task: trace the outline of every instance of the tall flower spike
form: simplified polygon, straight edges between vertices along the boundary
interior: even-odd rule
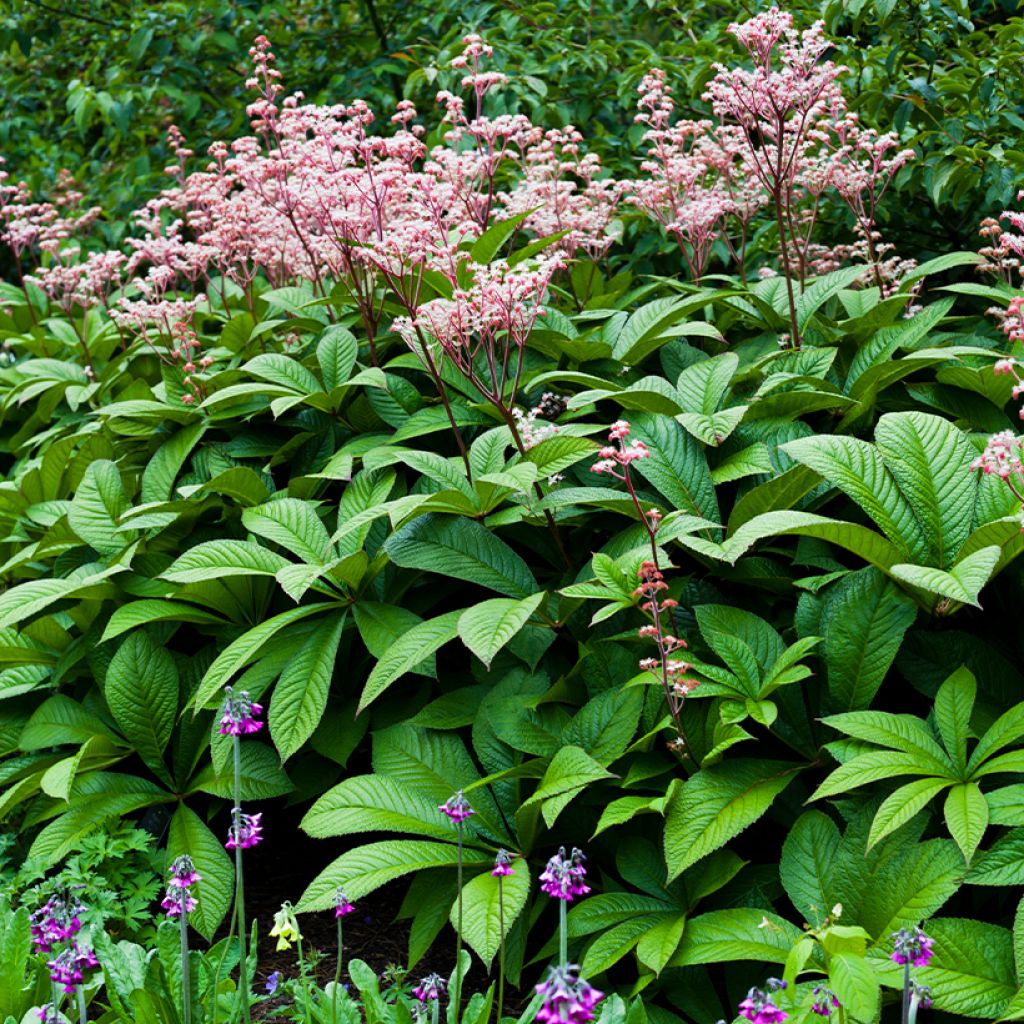
[[[916,927],[912,930],[902,929],[890,936],[894,941],[894,950],[890,957],[893,962],[900,965],[910,964],[915,967],[923,967],[928,965],[933,955],[934,939],[926,935],[920,927]]]
[[[336,891],[335,906],[335,917],[340,918],[354,911],[355,909],[354,905],[348,901],[343,888],[339,886]]]
[[[232,824],[229,828],[228,840],[225,845],[227,849],[247,849],[256,845],[263,839],[261,820],[262,812],[251,815],[239,812],[238,817],[238,824]]]
[[[469,803],[464,796],[462,790],[459,790],[443,804],[439,805],[438,809],[455,823],[459,823],[467,819],[475,813]]]
[[[512,855],[507,851],[500,848],[495,857],[494,865],[491,874],[496,877],[503,877],[515,874],[511,866]]]
[[[413,994],[417,1000],[424,1003],[438,1000],[440,995],[444,993],[446,986],[444,979],[436,973],[432,973],[421,980],[419,984],[413,989]]]
[[[750,989],[746,997],[739,1005],[739,1014],[754,1024],[780,1024],[788,1018],[788,1014],[775,1005],[772,992],[767,993],[755,987]]]

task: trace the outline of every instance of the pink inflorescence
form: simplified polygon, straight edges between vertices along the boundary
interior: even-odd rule
[[[439,806],[439,810],[453,821],[459,823],[467,819],[475,813],[469,803],[464,796],[462,790],[459,790],[443,804]]]
[[[580,977],[578,966],[570,964],[552,967],[546,980],[535,987],[543,997],[543,1003],[535,1019],[543,1024],[584,1024],[594,1018],[594,1006],[604,998],[604,994]]]
[[[192,912],[198,904],[191,892],[191,887],[201,881],[202,876],[197,872],[190,856],[182,855],[174,859],[171,868],[166,893],[161,904],[169,918]]]
[[[92,950],[81,946],[74,942],[47,963],[52,981],[63,986],[64,992],[69,994],[75,992],[75,986],[84,982],[84,971],[99,966],[99,962]]]
[[[413,994],[415,998],[424,1003],[430,1001],[438,1000],[440,996],[445,990],[446,984],[442,977],[436,973],[432,973],[421,980],[419,984],[413,989]]]
[[[229,829],[228,839],[224,846],[229,849],[244,849],[254,847],[262,840],[262,826],[260,822],[262,812],[251,815],[242,813],[236,809],[238,820],[237,824],[233,822]]]
[[[355,907],[347,898],[343,888],[339,886],[336,891],[335,906],[335,917],[340,918],[354,911]]]
[[[515,873],[511,866],[512,855],[507,851],[503,849],[499,849],[495,857],[494,867],[491,872],[492,876],[499,877],[511,876]]]
[[[818,985],[813,990],[812,994],[814,998],[811,1009],[814,1014],[827,1018],[830,1017],[833,1009],[838,1009],[841,1005],[839,1000],[835,993],[830,989],[824,986]]]
[[[981,470],[986,474],[993,474],[1008,482],[1012,479],[1024,480],[1024,464],[1022,464],[1021,454],[1024,449],[1024,440],[1008,430],[990,436],[983,453],[971,463],[971,470]]]
[[[757,988],[751,988],[746,997],[739,1005],[739,1014],[754,1024],[780,1024],[788,1018],[788,1014],[777,1006],[774,1001],[774,993],[787,988],[787,983],[778,979],[770,978],[767,984],[767,992]]]
[[[591,890],[585,883],[586,870],[584,866],[585,856],[578,848],[573,847],[571,853],[568,857],[564,847],[560,847],[558,853],[551,857],[540,877],[542,891],[552,897],[570,902],[576,897],[588,894]]]
[[[225,688],[226,696],[221,708],[220,734],[235,736],[254,733],[260,730],[263,724],[258,717],[264,711],[261,705],[252,701],[247,691],[238,692],[237,695],[230,686]]]
[[[890,958],[894,962],[900,965],[910,964],[915,967],[923,967],[928,965],[933,955],[934,939],[926,935],[920,927],[916,927],[912,930],[902,929],[890,936],[894,941],[894,950]]]
[[[630,434],[632,428],[626,420],[618,420],[612,426],[609,433],[609,441],[613,442],[599,451],[599,460],[591,468],[592,472],[599,474],[609,474],[621,480],[625,480],[625,468],[634,461],[649,458],[651,454],[646,444],[639,440],[627,443],[626,439]]]
[[[46,904],[31,915],[31,939],[39,952],[51,952],[55,946],[72,938],[81,928],[80,914],[84,908],[77,898],[68,891],[63,891],[50,897]]]

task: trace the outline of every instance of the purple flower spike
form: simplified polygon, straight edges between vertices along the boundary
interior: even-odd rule
[[[49,953],[57,946],[72,938],[81,928],[80,912],[84,909],[82,905],[67,887],[50,897],[44,906],[32,914],[30,927],[32,940],[38,952]]]
[[[171,866],[170,871],[169,886],[188,889],[203,878],[198,873],[190,856],[182,855],[175,859]]]
[[[264,724],[257,719],[263,710],[261,705],[252,701],[247,691],[241,691],[236,695],[230,686],[225,688],[226,696],[221,708],[221,721],[219,730],[220,734],[237,736],[257,732]]]
[[[195,910],[198,904],[196,899],[191,895],[187,889],[177,887],[172,884],[167,890],[161,904],[165,911],[167,917],[176,917],[183,913],[187,914]]]
[[[439,806],[439,810],[450,818],[454,822],[459,823],[467,819],[475,813],[463,794],[463,790],[459,790],[443,804]]]
[[[438,1000],[440,995],[444,993],[446,984],[442,977],[436,973],[432,973],[420,981],[419,985],[413,989],[413,995],[421,1002],[425,1003],[429,1001]]]
[[[833,1009],[838,1009],[841,1005],[835,993],[826,987],[819,985],[813,989],[814,1002],[812,1004],[811,1009],[814,1014],[827,1018],[830,1017]]]
[[[239,822],[237,826],[233,823],[229,829],[228,839],[225,845],[228,850],[237,848],[244,849],[257,845],[262,839],[262,827],[260,823],[262,812],[251,815],[243,813],[238,814]]]
[[[59,953],[53,960],[49,961],[47,965],[50,970],[50,977],[52,981],[63,986],[65,993],[69,994],[75,992],[75,986],[83,982],[85,970],[100,966],[92,950],[80,946],[76,942]]]
[[[335,917],[340,918],[354,911],[355,909],[354,905],[348,901],[344,892],[343,888],[339,886],[336,892],[336,902]]]
[[[912,931],[903,929],[891,936],[894,941],[894,951],[891,955],[891,960],[900,965],[910,964],[916,967],[923,967],[928,965],[933,955],[934,939],[926,935],[919,926]]]
[[[779,1024],[788,1019],[788,1014],[775,1005],[772,1000],[772,995],[757,988],[752,988],[745,999],[739,1005],[739,1014],[754,1024]]]
[[[585,1024],[594,1018],[594,1008],[605,996],[579,976],[579,966],[570,964],[551,968],[547,979],[535,988],[543,997],[543,1003],[535,1019],[543,1024]]]
[[[542,890],[550,896],[570,902],[577,896],[588,894],[591,890],[585,883],[586,870],[583,864],[586,858],[580,850],[574,847],[570,855],[566,857],[565,848],[561,847],[556,855],[549,860],[544,871],[540,876]]]
[[[499,849],[495,857],[494,867],[491,872],[492,876],[498,877],[509,876],[515,873],[511,867],[512,855],[503,849]]]

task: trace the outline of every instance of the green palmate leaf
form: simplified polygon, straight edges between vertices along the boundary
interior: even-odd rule
[[[143,630],[138,630],[124,640],[109,665],[104,684],[105,697],[119,728],[149,767],[160,776],[167,778],[163,763],[163,753],[170,739],[178,708],[179,694],[178,672],[172,657],[165,649],[159,646]]]
[[[345,327],[339,324],[333,324],[324,331],[317,345],[316,354],[324,385],[325,390],[331,391],[348,381],[354,368],[358,352],[358,342],[352,333]]]
[[[592,976],[607,970],[628,954],[637,944],[640,939],[650,928],[663,920],[660,916],[631,918],[616,925],[599,935],[587,948],[581,967],[581,973]]]
[[[593,441],[587,438],[561,434],[546,438],[531,448],[523,455],[523,459],[537,466],[538,476],[544,477],[561,472],[584,459],[594,456],[599,446]]]
[[[965,435],[947,419],[918,412],[890,413],[880,418],[876,431],[878,450],[912,508],[925,533],[929,547],[929,563],[944,569],[953,564],[973,526],[974,502],[978,484],[977,475],[970,472],[970,466],[976,454]]]
[[[463,612],[458,621],[458,634],[469,649],[489,668],[495,656],[525,625],[544,598],[544,593],[539,593],[520,601],[504,598],[498,598],[485,601]]]
[[[866,707],[876,694],[901,645],[904,635],[916,616],[916,606],[876,569],[868,568],[850,575],[828,590],[824,599],[821,621],[817,629],[824,634],[823,652],[826,664],[828,689],[834,705],[849,710]]]
[[[944,816],[948,829],[962,852],[966,861],[970,863],[983,837],[989,821],[988,805],[977,784],[972,782],[956,784],[949,792],[944,807]]]
[[[698,772],[684,784],[670,804],[665,829],[664,847],[669,879],[674,879],[687,868],[723,845],[762,816],[775,798],[795,777],[797,766],[773,761],[733,760]]]
[[[814,470],[856,502],[899,550],[923,559],[929,550],[928,541],[909,501],[901,492],[893,475],[874,446],[864,441],[844,436],[814,436],[796,440],[783,446],[783,450],[794,459]]]
[[[447,821],[439,814],[437,801],[401,780],[381,775],[364,775],[346,779],[319,798],[302,820],[302,827],[309,835],[319,838],[363,832],[390,831],[416,834],[438,839],[450,839],[452,831]]]
[[[323,565],[330,557],[332,548],[328,531],[319,517],[313,504],[296,498],[281,498],[243,511],[242,517],[243,525],[252,532],[280,545],[304,562],[313,565]]]
[[[739,364],[739,357],[735,353],[727,352],[709,359],[701,360],[684,369],[680,374],[676,386],[682,401],[684,412],[710,416],[718,410]]]
[[[951,774],[953,769],[952,763],[926,723],[914,716],[875,711],[866,711],[829,716],[825,721],[829,725],[853,737],[918,756],[922,771],[938,775]]]
[[[393,840],[365,845],[340,856],[314,879],[303,894],[296,908],[300,913],[334,908],[337,888],[343,885],[349,899],[360,899],[396,878],[437,867],[455,867],[458,859],[457,849],[455,843],[441,843],[422,840]],[[490,854],[468,848],[464,852],[464,865],[471,869],[491,867],[494,861]]]
[[[837,795],[866,784],[903,775],[918,775],[928,773],[931,769],[922,767],[920,755],[885,751],[876,751],[860,755],[841,765],[828,776],[810,798],[814,800]]]
[[[148,623],[165,621],[223,625],[226,621],[220,616],[185,602],[160,599],[143,599],[123,605],[115,610],[107,624],[101,637],[101,643],[110,640],[130,630]]]
[[[206,430],[206,423],[201,421],[183,427],[159,447],[146,466],[143,474],[141,486],[141,502],[166,501],[172,497],[174,483],[186,460]]]
[[[700,444],[673,420],[646,412],[632,417],[633,436],[646,443],[651,451],[651,457],[634,463],[634,467],[667,499],[670,509],[691,512],[714,521],[718,520],[718,507],[707,461]]]
[[[981,590],[988,581],[1000,559],[1001,549],[996,546],[988,546],[968,555],[948,572],[932,567],[909,564],[895,564],[890,570],[893,577],[911,585],[952,600],[980,608],[978,597]]]
[[[221,577],[245,575],[260,576],[274,576],[277,571],[290,564],[286,558],[255,542],[226,539],[203,542],[189,549],[161,574],[163,578],[179,583],[197,583]]]
[[[529,568],[522,558],[481,524],[467,519],[426,515],[415,520],[397,532],[385,543],[384,550],[396,565],[451,576],[465,582],[471,582],[511,597],[521,599],[533,596],[539,588]]]
[[[669,966],[683,966],[741,960],[750,960],[768,963],[784,964],[791,948],[803,936],[800,929],[777,915],[757,909],[745,907],[713,911],[688,920],[678,951],[671,959]]]
[[[651,927],[639,940],[636,951],[638,960],[657,975],[666,967],[678,947],[683,935],[687,918],[681,913],[667,917]]]
[[[829,987],[833,990],[850,1021],[877,1021],[880,1008],[881,996],[880,984],[871,964],[862,956],[854,953],[840,952],[830,956],[828,962]]]
[[[108,555],[119,553],[126,545],[128,540],[115,532],[121,517],[130,506],[125,495],[118,469],[113,462],[101,459],[90,463],[78,487],[68,513],[68,520],[71,527],[80,538],[101,554]]]
[[[863,274],[863,267],[846,267],[816,279],[801,291],[796,302],[797,322],[801,331],[805,330],[812,317],[826,302],[848,287]]]
[[[454,611],[420,623],[401,636],[384,654],[377,663],[368,678],[359,701],[359,711],[363,710],[401,676],[413,670],[442,646],[458,635],[458,624],[463,612]]]
[[[552,826],[558,815],[571,799],[591,783],[611,777],[610,773],[582,749],[572,746],[563,746],[553,757],[536,791],[522,806],[520,813],[540,805],[548,827]]]
[[[911,819],[931,801],[936,795],[952,785],[951,780],[926,778],[914,781],[900,787],[887,797],[880,806],[873,820],[868,841],[868,849]]]
[[[483,264],[489,264],[501,247],[518,229],[521,224],[533,211],[526,210],[512,216],[496,221],[475,240],[470,250],[470,258],[474,263]]]
[[[256,657],[267,642],[293,623],[308,617],[329,612],[339,606],[329,602],[293,608],[268,619],[244,633],[225,648],[206,671],[192,700],[192,706],[197,711],[218,695],[221,689],[237,671]]]
[[[462,934],[464,940],[477,954],[489,969],[499,949],[501,938],[506,937],[527,904],[530,890],[530,874],[524,863],[513,869],[513,874],[502,878],[495,877],[488,871],[479,875],[464,886],[462,895],[463,899]],[[459,928],[457,903],[452,906],[450,917],[453,927]]]
[[[811,811],[801,815],[790,830],[783,845],[779,868],[780,878],[788,896],[800,915],[814,925],[820,924],[828,910],[836,903],[836,888],[833,877],[841,844],[838,828],[824,813]]]
[[[240,768],[241,794],[244,801],[269,799],[287,794],[294,788],[283,769],[279,758],[271,748],[260,743],[242,743],[240,750]],[[210,763],[190,780],[189,792],[197,791],[217,796],[227,800],[234,800],[234,771],[231,754],[232,740],[218,736],[214,744],[223,744],[221,753],[215,749],[214,758],[216,763]]]
[[[221,840],[215,836],[197,815],[184,804],[180,804],[172,817],[168,836],[167,851],[169,861],[185,853],[191,857],[201,877],[195,888],[197,907],[189,916],[189,923],[208,941],[212,941],[214,934],[230,907],[234,889],[234,868]]]
[[[935,721],[944,746],[958,769],[964,772],[967,762],[967,742],[969,734],[971,713],[973,709],[977,689],[975,677],[966,667],[961,667],[944,682],[937,693],[934,708]]]
[[[268,724],[271,737],[284,762],[297,751],[318,726],[326,708],[338,648],[346,620],[346,615],[344,611],[334,615],[326,614],[306,639],[293,659],[289,661],[274,689],[268,711]]]
[[[313,394],[322,390],[319,383],[311,372],[297,360],[280,353],[263,353],[246,362],[242,369],[261,379],[288,389],[302,395]]]

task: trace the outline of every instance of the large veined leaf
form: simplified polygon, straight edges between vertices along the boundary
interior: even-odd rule
[[[277,543],[306,563],[320,565],[327,561],[331,553],[330,535],[319,517],[313,504],[296,498],[280,498],[256,507],[245,509],[242,516],[243,525],[253,533]]]
[[[820,624],[817,628],[824,636],[823,653],[826,665],[829,695],[835,706],[846,711],[866,707],[878,691],[916,614],[915,605],[877,569],[868,568],[850,575],[828,590],[824,599]]]
[[[398,877],[436,867],[455,867],[458,861],[456,843],[442,843],[423,840],[392,840],[365,845],[344,854],[334,861],[312,881],[303,894],[296,908],[299,912],[318,911],[334,908],[338,886],[343,886],[349,899],[358,900]],[[471,868],[493,867],[493,856],[467,847],[464,851],[464,866]]]
[[[129,506],[117,467],[112,461],[99,459],[90,463],[78,487],[68,513],[68,522],[79,537],[101,554],[108,555],[119,553],[126,545],[128,540],[116,532],[122,516]]]
[[[281,555],[253,541],[224,539],[202,542],[187,550],[162,573],[163,578],[179,583],[197,583],[220,577],[233,576],[274,576],[277,571],[291,563]]]
[[[130,602],[116,609],[107,624],[101,638],[101,642],[113,639],[130,630],[148,623],[164,621],[224,625],[226,621],[220,616],[185,602],[153,598]]]
[[[208,941],[212,941],[214,934],[230,907],[234,888],[234,868],[221,839],[214,835],[197,814],[183,804],[179,804],[171,820],[167,845],[169,862],[179,855],[188,854],[192,859],[201,878],[194,890],[198,906],[189,916],[189,923]]]
[[[458,621],[458,634],[469,649],[489,668],[495,656],[526,624],[545,596],[542,592],[522,600],[497,598],[485,601],[464,611]]]
[[[283,761],[295,753],[312,734],[320,722],[326,707],[338,648],[346,620],[346,614],[341,612],[333,616],[326,615],[308,636],[294,658],[288,662],[275,687],[268,710],[268,724],[271,737]]]
[[[914,587],[937,594],[948,599],[980,608],[979,593],[991,576],[1000,559],[1001,549],[995,545],[980,549],[965,557],[948,571],[932,567],[908,564],[895,564],[890,570],[893,577]]]
[[[833,878],[841,842],[838,828],[824,813],[810,810],[799,817],[789,831],[784,842],[779,867],[780,878],[788,896],[799,916],[815,925],[821,923],[827,913],[837,901],[837,892]]]
[[[989,812],[988,805],[978,785],[973,782],[955,784],[950,790],[944,806],[944,815],[947,827],[969,864],[982,840],[989,821]]]
[[[868,849],[911,819],[932,801],[934,797],[952,785],[951,780],[943,779],[925,778],[916,780],[900,787],[887,797],[879,807],[874,817],[868,839]]]
[[[413,670],[442,646],[458,635],[458,623],[463,611],[453,611],[418,624],[400,637],[385,653],[377,663],[368,678],[360,698],[359,707],[360,712],[376,699],[394,682],[403,675]]]
[[[712,911],[689,919],[678,950],[671,960],[669,966],[683,966],[739,960],[748,960],[784,964],[790,950],[803,934],[799,928],[777,915],[757,909],[743,907]]]
[[[358,341],[346,327],[339,324],[332,324],[323,332],[317,345],[316,354],[325,389],[329,392],[348,381],[354,367],[358,353]]]
[[[864,441],[841,435],[824,436],[816,435],[787,443],[782,449],[792,458],[814,470],[842,491],[866,512],[893,544],[915,559],[925,559],[929,550],[929,542],[909,500],[901,493],[896,479],[874,446]]]
[[[669,879],[674,878],[748,827],[764,814],[775,798],[794,778],[799,766],[780,762],[736,759],[702,770],[687,780],[670,804],[665,826],[664,846]]]
[[[141,485],[141,498],[143,502],[166,501],[171,498],[175,480],[186,460],[206,430],[207,424],[201,421],[183,427],[160,446],[147,464],[143,474]]]
[[[969,471],[975,452],[964,434],[947,419],[915,411],[886,414],[879,420],[875,433],[878,450],[913,510],[928,542],[929,564],[945,569],[953,564],[973,527],[974,503],[978,485],[977,475]]]
[[[489,968],[499,948],[502,938],[507,938],[509,932],[526,905],[530,889],[530,873],[526,864],[519,864],[513,868],[513,874],[499,878],[486,871],[474,878],[462,888],[462,937]],[[459,926],[457,901],[452,907],[450,918],[453,927]]]
[[[311,372],[297,360],[280,353],[261,353],[246,363],[242,368],[260,379],[276,384],[302,395],[313,394],[322,390],[319,383]]]
[[[521,599],[534,595],[539,588],[525,561],[502,541],[480,523],[462,518],[425,515],[413,521],[390,537],[383,548],[396,565],[454,577],[464,582],[474,583],[510,597]]]
[[[678,510],[690,512],[714,521],[718,521],[718,506],[706,458],[700,444],[673,419],[642,412],[631,419],[633,436],[647,444],[651,452],[651,457],[633,463],[633,467],[665,497],[669,504],[667,511]]]
[[[805,330],[814,314],[830,299],[839,294],[843,289],[847,288],[863,274],[863,267],[845,267],[815,279],[801,291],[796,300],[796,309],[798,326],[801,331]]]
[[[66,578],[48,578],[28,581],[14,586],[0,594],[0,629],[20,623],[36,615],[62,599],[85,596],[109,577],[124,571],[127,566],[115,565],[102,569],[95,564],[77,569]]]
[[[104,684],[104,694],[118,727],[149,767],[161,777],[168,778],[163,761],[163,753],[170,739],[177,712],[179,697],[179,677],[173,658],[164,648],[158,645],[141,629],[126,637],[110,662]]]

